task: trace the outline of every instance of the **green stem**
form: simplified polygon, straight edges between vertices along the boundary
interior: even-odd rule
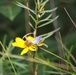
[[[34,71],[34,66],[33,68],[34,63],[29,61],[28,63],[29,69],[29,75],[33,75]],[[33,58],[33,54],[30,50],[28,53],[28,57],[31,58],[29,57]]]
[[[17,73],[13,64],[10,57],[8,56],[7,51],[1,42],[0,43],[4,51],[5,52],[6,52],[7,57],[11,65],[15,75],[17,75]]]
[[[62,60],[68,64],[70,65],[74,72],[76,72],[76,70],[72,64],[73,63],[71,63],[59,56],[53,53],[48,50],[45,49],[41,47],[39,48],[46,52]]]

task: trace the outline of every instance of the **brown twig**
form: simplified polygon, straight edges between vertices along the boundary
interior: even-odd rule
[[[39,63],[45,65],[47,65],[45,64],[42,62],[41,62],[36,58],[26,57],[17,55],[6,53],[0,52],[0,56],[1,55],[5,57],[9,56],[9,57],[17,59],[20,59],[32,62]],[[68,65],[56,63],[54,62],[50,62],[50,65],[60,68],[67,70],[67,67],[66,66]],[[73,70],[69,65],[68,66],[68,70]],[[75,68],[76,70],[76,67],[74,67]],[[47,63],[47,61],[45,62]]]

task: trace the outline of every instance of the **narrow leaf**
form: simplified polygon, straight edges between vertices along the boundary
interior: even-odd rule
[[[62,72],[50,71],[45,71],[45,73],[53,74],[60,75],[61,73]],[[63,72],[62,74],[64,74]]]
[[[9,54],[10,53],[11,53],[14,47],[12,45],[13,40],[12,39],[9,43],[7,50]]]
[[[54,17],[56,18],[50,20],[50,21],[43,24],[37,27],[39,28],[47,25],[51,23],[56,20],[59,16]]]
[[[53,15],[51,13],[50,15],[45,18],[48,19]]]
[[[29,25],[34,29],[33,25],[29,22]]]
[[[44,13],[42,13],[39,18],[40,18],[46,14]]]
[[[49,0],[45,0],[41,5],[42,5],[46,4]]]
[[[53,15],[51,13],[49,16],[44,19],[40,20],[39,23],[50,20],[49,18]]]
[[[68,52],[68,56],[67,57],[68,61],[70,61],[71,53],[72,55],[73,46],[73,44]]]
[[[52,12],[58,9],[56,8],[58,7],[54,8],[50,10],[46,10],[41,12],[41,13],[45,13],[43,12],[47,13]]]
[[[6,43],[7,35],[4,35],[3,40],[3,44],[5,47]]]
[[[22,64],[18,62],[14,61],[13,60],[13,64],[14,64],[19,67],[23,69],[27,68],[27,65],[22,63]]]
[[[37,14],[34,12],[35,11],[26,6],[16,1],[16,5],[20,7],[24,8],[30,11],[34,14]]]
[[[45,4],[44,4],[39,8],[39,12],[41,12],[44,8]]]
[[[40,4],[39,0],[37,0],[38,6],[38,8],[40,8]]]
[[[47,38],[48,38],[60,29],[60,28],[57,29],[52,31],[48,33],[42,35],[44,40]]]
[[[36,19],[30,14],[30,16],[35,23],[36,23]]]
[[[40,20],[39,23],[47,21],[50,21],[52,19],[42,19],[44,20]]]

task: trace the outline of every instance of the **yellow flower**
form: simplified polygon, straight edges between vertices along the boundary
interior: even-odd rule
[[[16,37],[15,42],[12,43],[13,46],[23,48],[22,53],[21,51],[21,55],[22,55],[26,53],[30,50],[31,51],[36,51],[37,50],[37,46],[42,46],[42,42],[40,42],[42,37],[43,36],[39,36],[35,38],[34,38],[30,36],[29,36],[25,38],[27,39],[25,40],[21,39],[20,37]]]

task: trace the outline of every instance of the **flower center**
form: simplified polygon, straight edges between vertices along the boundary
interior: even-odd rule
[[[31,42],[25,41],[25,47],[29,47],[33,44]]]

